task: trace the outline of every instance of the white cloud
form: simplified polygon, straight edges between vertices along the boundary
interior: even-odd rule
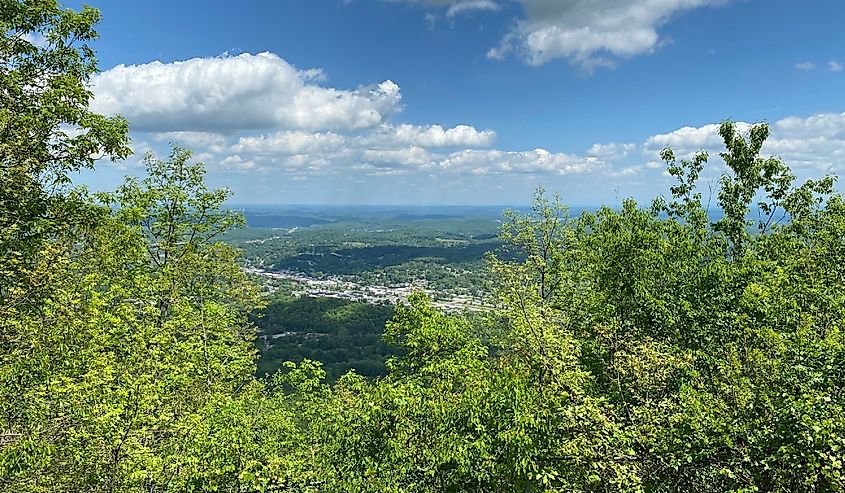
[[[619,59],[650,52],[669,42],[660,36],[658,29],[682,13],[701,7],[726,4],[732,0],[519,0],[525,11],[525,17],[517,20],[513,28],[501,38],[499,45],[488,50],[487,57],[493,59],[502,59],[513,53],[532,65],[540,65],[555,59],[567,59],[588,72],[600,67],[614,67]],[[462,13],[501,10],[505,0],[383,0],[388,2],[421,6],[431,9],[445,9],[445,17],[453,17]],[[431,13],[426,13],[429,28],[433,27],[435,18]]]
[[[787,117],[770,125],[770,135],[762,150],[762,155],[777,155],[797,171],[804,169],[837,172],[845,171],[845,113],[825,113],[806,117]],[[718,134],[719,124],[709,124],[697,127],[683,127],[672,132],[650,136],[643,145],[644,154],[650,157],[668,145],[681,157],[688,157],[698,150],[707,150],[712,157],[717,158],[719,153],[724,151],[724,143]],[[747,132],[750,127],[748,123],[740,122],[736,124],[741,132]]]
[[[650,136],[644,144],[644,149],[647,154],[652,154],[659,153],[664,147],[671,147],[678,155],[685,156],[689,155],[699,150],[711,150],[720,149],[722,145],[722,139],[718,134],[719,124],[708,124],[699,127],[685,126],[671,132]]]
[[[841,62],[834,60],[829,60],[826,65],[828,71],[833,72],[840,72],[843,70],[843,66]],[[814,70],[816,67],[816,63],[809,61],[799,63],[794,66],[797,70],[808,71]]]
[[[229,156],[222,160],[220,164],[227,170],[240,171],[247,171],[252,170],[256,167],[254,161],[248,159],[244,159],[238,155],[232,155],[234,156]]]
[[[605,168],[606,162],[603,158],[551,152],[541,148],[529,151],[507,151],[495,149],[474,149],[459,146],[459,150],[445,153],[432,151],[449,141],[449,131],[436,126],[418,127],[408,125],[383,128],[370,135],[346,136],[331,132],[283,131],[262,135],[239,137],[221,152],[216,152],[218,158],[205,160],[225,170],[240,171],[244,170],[293,172],[298,173],[307,170],[312,174],[336,174],[359,173],[378,176],[388,174],[423,172],[432,172],[454,174],[545,174],[564,175],[598,171]],[[483,136],[487,134],[457,126],[468,136]],[[614,144],[610,146],[627,153],[632,144]],[[472,143],[474,139],[460,138],[451,143]],[[434,133],[430,128],[439,128]]]
[[[546,173],[562,175],[574,174],[597,170],[605,164],[593,157],[584,157],[560,153],[552,153],[545,149],[539,148],[531,151],[471,150],[465,150],[451,154],[435,164],[438,168],[451,171],[468,172],[475,174],[499,174]]]
[[[420,126],[406,124],[396,125],[383,125],[361,140],[368,145],[389,145],[402,144],[418,146],[427,148],[442,147],[486,147],[496,142],[496,133],[491,130],[478,130],[471,126],[461,124],[451,128],[445,128],[439,125]]]
[[[401,109],[399,86],[390,80],[352,90],[339,89],[321,86],[317,82],[325,78],[321,70],[299,70],[271,52],[230,57],[200,58],[170,63],[152,62],[147,64],[126,66],[121,64],[94,77],[92,86],[95,96],[93,107],[98,112],[109,114],[119,113],[127,117],[134,129],[152,131],[192,131],[258,129],[266,128],[355,130],[377,126]]]
[[[487,57],[499,60],[513,51],[530,64],[539,65],[558,58],[568,59],[583,68],[590,70],[599,66],[612,66],[616,59],[649,52],[655,49],[661,41],[658,28],[682,12],[703,6],[721,4],[724,0],[523,0],[527,17],[520,21],[502,40],[499,46],[490,50]]]
[[[632,143],[621,143],[599,144],[598,143],[593,145],[587,150],[587,155],[600,158],[606,161],[615,161],[625,158],[630,152],[636,148],[636,145]]]
[[[315,153],[326,153],[334,150],[345,143],[347,139],[343,136],[332,132],[280,131],[272,134],[240,137],[236,144],[231,147],[234,152],[247,152],[257,154],[292,154]]]
[[[593,144],[582,153],[552,152],[542,148],[531,150],[510,150],[487,148],[495,143],[495,132],[466,125],[451,127],[432,125],[387,124],[362,132],[285,130],[263,133],[229,135],[203,132],[182,132],[150,134],[155,142],[176,141],[193,147],[213,169],[238,173],[280,174],[289,178],[295,176],[331,176],[344,180],[393,175],[454,177],[462,180],[470,176],[507,176],[544,177],[590,175],[598,179],[630,181],[633,176],[644,174],[654,177],[665,167],[657,156],[664,147],[671,147],[679,157],[688,158],[701,149],[708,151],[712,158],[704,175],[713,178],[724,169],[718,154],[724,150],[718,124],[682,127],[670,132],[652,135],[639,144],[614,142]],[[826,113],[803,117],[784,118],[771,124],[771,134],[763,150],[764,155],[774,154],[782,157],[801,177],[845,170],[845,113]],[[739,131],[747,133],[751,124],[738,122]]]
[[[643,169],[644,165],[635,165],[633,166],[629,166],[616,171],[611,171],[610,174],[615,177],[626,177],[634,175],[638,173]]]
[[[316,154],[347,153],[362,149],[385,150],[410,148],[485,147],[495,143],[496,134],[491,130],[476,130],[473,126],[461,125],[450,128],[445,128],[439,125],[420,126],[407,124],[395,125],[383,125],[363,135],[344,135],[333,132],[315,132],[300,130],[286,130],[269,134],[242,136],[230,147],[232,152],[268,155],[273,154]],[[192,140],[196,145],[205,146],[198,137]],[[178,132],[177,136],[184,134],[193,135],[197,133]],[[175,133],[169,133],[164,135],[170,136]]]
[[[797,167],[804,167],[834,172],[840,172],[845,171],[845,113],[823,113],[804,118],[796,117],[785,118],[775,123],[772,127],[772,134],[763,149],[767,152],[782,156],[788,164]]]
[[[530,150],[493,149],[497,136],[494,131],[464,124],[453,126],[390,123],[384,121],[399,110],[400,88],[390,81],[357,90],[332,89],[316,83],[326,77],[321,70],[298,70],[273,53],[253,55],[200,59],[165,64],[158,62],[135,66],[119,66],[96,77],[94,88],[98,112],[120,112],[129,118],[134,130],[147,130],[136,141],[135,148],[162,147],[164,142],[173,142],[193,148],[212,168],[234,172],[280,172],[289,176],[334,175],[351,178],[391,174],[480,175],[536,175],[555,176],[591,173],[610,178],[652,172],[663,167],[655,158],[665,146],[673,147],[679,156],[686,157],[703,148],[715,156],[724,149],[716,124],[684,127],[647,138],[641,145],[617,142],[592,144],[583,154],[554,152],[541,148]],[[804,117],[789,117],[775,122],[764,152],[779,155],[798,168],[834,171],[845,162],[845,114],[828,113]],[[646,163],[631,155],[638,147],[648,159]],[[747,131],[749,124],[739,122],[740,130]],[[560,9],[548,4],[552,12]],[[579,0],[569,6],[576,9]]]
[[[773,134],[783,134],[788,135],[793,138],[806,139],[822,136],[839,140],[845,140],[845,113],[823,113],[806,117],[787,117],[776,122],[773,127]]]
[[[431,164],[434,158],[428,151],[420,147],[412,146],[405,148],[382,150],[364,149],[361,153],[360,157],[361,161],[371,164],[376,163],[385,167],[398,167],[402,168],[412,166],[421,166]]]

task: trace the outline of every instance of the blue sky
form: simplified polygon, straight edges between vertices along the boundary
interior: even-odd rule
[[[112,188],[126,173],[140,174],[139,157],[147,148],[162,156],[172,141],[190,147],[208,167],[211,184],[232,188],[239,203],[473,204],[526,204],[537,185],[560,193],[567,202],[580,205],[613,204],[630,195],[643,201],[666,190],[669,182],[656,155],[667,144],[684,154],[707,148],[715,157],[720,147],[714,124],[728,118],[744,122],[769,121],[773,131],[768,151],[790,161],[801,178],[845,171],[845,29],[845,3],[839,1],[719,0],[317,0],[246,2],[153,0],[142,2],[89,2],[104,14],[96,47],[102,73],[94,79],[95,109],[129,117],[136,156],[117,166],[104,163],[79,179],[94,188]],[[717,157],[712,159],[704,180],[716,180],[723,168]]]

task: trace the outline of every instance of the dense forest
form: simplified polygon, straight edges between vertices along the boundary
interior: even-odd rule
[[[330,383],[321,362],[306,359],[283,364],[282,370],[256,379],[256,331],[249,314],[267,302],[242,268],[238,251],[219,240],[244,218],[222,207],[229,193],[205,187],[203,166],[178,147],[164,160],[148,154],[145,178],[130,178],[112,193],[91,193],[70,183],[74,171],[93,168],[98,157],[121,161],[130,153],[127,121],[91,112],[89,81],[98,68],[90,46],[100,14],[95,9],[65,10],[54,0],[3,0],[0,8],[0,490],[12,492],[463,492],[668,492],[843,491],[845,484],[845,203],[830,176],[799,183],[783,160],[759,155],[770,130],[762,123],[742,134],[730,120],[721,125],[725,171],[712,194],[720,219],[710,218],[697,181],[709,156],[680,159],[668,148],[660,154],[676,184],[652,202],[571,215],[559,200],[538,191],[532,210],[505,216],[500,235],[501,253],[485,257],[498,310],[482,322],[439,312],[419,293],[396,307],[382,340],[397,350],[380,378],[370,378],[351,372]],[[321,317],[346,316],[360,307],[324,305]]]
[[[277,294],[268,300],[266,308],[257,314],[254,320],[258,333],[257,345],[261,354],[257,364],[257,375],[262,376],[277,370],[287,361],[301,361],[305,359],[320,361],[328,379],[333,382],[352,369],[362,376],[376,377],[386,375],[386,359],[396,352],[381,339],[385,324],[393,315],[393,306],[382,305],[331,298],[293,297]]]

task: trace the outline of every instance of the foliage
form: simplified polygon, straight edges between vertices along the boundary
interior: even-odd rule
[[[92,96],[86,84],[97,69],[93,52],[87,44],[98,36],[93,27],[99,19],[99,12],[87,7],[78,12],[61,9],[55,0],[3,0],[0,9],[0,150],[0,300],[0,314],[30,303],[48,286],[38,280],[49,277],[49,273],[37,271],[40,262],[61,262],[56,256],[61,253],[44,248],[44,240],[59,235],[74,235],[73,230],[86,216],[76,212],[83,206],[74,194],[65,193],[69,172],[91,167],[99,157],[122,158],[128,154],[127,123],[119,117],[108,118],[90,111],[87,106]]]
[[[313,403],[319,417],[307,426],[324,491],[842,491],[845,420],[842,397],[845,354],[841,329],[845,314],[843,244],[845,200],[833,191],[833,177],[796,185],[790,171],[779,159],[758,157],[766,126],[752,126],[747,140],[729,121],[721,126],[729,172],[723,178],[718,203],[726,213],[712,222],[694,186],[708,156],[678,162],[669,148],[662,153],[671,174],[680,180],[669,199],[660,198],[644,209],[628,199],[620,210],[605,208],[572,219],[558,200],[549,201],[540,190],[529,214],[510,213],[503,229],[504,250],[489,260],[501,309],[485,323],[499,330],[483,333],[465,318],[438,313],[421,294],[398,308],[384,335],[405,352],[389,363],[390,375],[370,382],[350,374],[323,391],[326,401]],[[746,219],[755,200],[760,213],[755,235]]]
[[[237,223],[237,216],[219,210],[227,192],[205,190],[201,165],[188,164],[189,153],[176,149],[168,161],[146,158],[148,177],[139,182],[130,178],[116,193],[99,195],[102,206],[88,205],[98,218],[90,233],[76,243],[76,253],[55,277],[53,290],[36,317],[20,313],[10,324],[13,345],[3,359],[4,392],[2,428],[7,431],[0,455],[0,476],[5,487],[18,491],[182,491],[222,484],[240,489],[241,474],[264,443],[254,437],[255,426],[278,426],[275,416],[256,422],[264,397],[263,386],[253,380],[254,365],[253,332],[245,317],[257,303],[256,290],[235,261],[235,250],[213,239]]]
[[[267,301],[267,306],[254,320],[259,332],[257,343],[261,356],[257,363],[257,375],[262,376],[275,371],[286,361],[299,361],[307,359],[321,362],[329,380],[334,381],[353,368],[358,374],[369,377],[384,376],[387,372],[385,360],[396,351],[382,341],[385,324],[393,315],[393,307],[389,305],[379,305],[332,298],[292,297],[277,294]]]

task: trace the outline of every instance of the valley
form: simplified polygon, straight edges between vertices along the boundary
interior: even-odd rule
[[[369,378],[387,374],[385,363],[396,351],[382,340],[384,326],[393,314],[393,307],[416,292],[426,293],[435,308],[448,313],[483,316],[492,309],[485,255],[502,247],[497,237],[503,208],[473,207],[337,207],[279,206],[242,209],[248,227],[228,234],[225,241],[243,250],[243,269],[260,284],[267,303],[266,308],[254,314],[253,320],[258,330],[256,344],[260,352],[257,374],[273,373],[285,361],[317,360],[323,362],[330,379],[335,380],[351,369]]]

